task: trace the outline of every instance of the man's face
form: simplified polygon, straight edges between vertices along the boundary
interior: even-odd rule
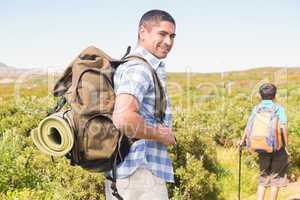
[[[139,30],[140,40],[140,45],[146,49],[156,57],[160,59],[166,58],[171,49],[172,48],[175,36],[175,26],[173,23],[166,21],[162,21],[158,22],[150,22],[146,25],[145,26],[141,26]]]

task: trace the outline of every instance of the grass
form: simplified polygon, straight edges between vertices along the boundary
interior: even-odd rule
[[[237,199],[238,195],[238,185],[239,163],[239,150],[236,148],[229,148],[217,147],[217,154],[218,160],[225,171],[224,175],[221,177],[220,182],[222,190],[222,194],[225,198],[229,200],[233,200]],[[251,155],[247,155],[244,153],[242,157],[241,186],[241,195],[242,199],[247,198],[253,195],[256,191],[258,176],[258,168]]]
[[[244,122],[238,117],[243,117],[245,111],[236,112],[236,109],[249,106],[250,98],[245,98],[238,101],[234,98],[241,94],[251,95],[251,91],[256,91],[255,86],[262,78],[274,79],[279,86],[278,97],[279,102],[283,102],[287,111],[289,122],[289,130],[294,138],[299,138],[300,122],[299,113],[296,108],[300,99],[300,80],[300,69],[289,69],[286,74],[283,70],[272,68],[266,68],[237,72],[226,72],[222,77],[220,73],[206,74],[168,74],[168,92],[172,99],[172,104],[176,107],[180,108],[190,106],[199,110],[208,110],[213,109],[223,102],[228,107],[227,112],[223,119],[217,115],[204,114],[204,112],[194,118],[196,124],[201,123],[203,129],[198,133],[208,132],[227,133],[234,138],[239,136],[233,133],[241,132]],[[34,112],[39,114],[49,106],[49,102],[44,102],[43,106],[38,107],[38,98],[47,96],[53,85],[52,79],[44,76],[42,77],[32,77],[21,84],[0,84],[0,104],[3,99],[4,106],[0,109],[0,118],[1,116],[1,109],[5,119],[0,124],[0,133],[1,131],[1,124],[3,130],[10,126],[17,127],[20,134],[27,136],[34,123],[34,119],[39,120]],[[238,195],[239,150],[236,147],[226,148],[216,145],[217,157],[220,164],[220,173],[218,173],[218,184],[220,184],[221,194],[226,200],[236,200]],[[259,172],[256,157],[245,152],[242,157],[241,196],[243,200],[255,200]],[[55,182],[56,185],[49,189],[49,191],[66,183],[69,184],[68,189],[73,192],[75,196],[80,195],[78,191],[84,192],[85,189],[81,190],[81,177],[73,181],[63,181],[63,179],[70,177],[73,171],[68,169],[68,176],[60,177],[61,171],[57,170],[52,172],[58,174],[57,177],[61,178],[63,184],[59,180]],[[285,188],[280,189],[279,200],[287,200],[292,196],[299,195],[300,183],[294,183]],[[36,98],[32,98],[22,104],[26,109],[10,107],[6,100],[11,99],[17,99],[15,91],[19,92],[19,97],[25,97],[36,96]],[[7,195],[16,197],[36,195],[35,190],[29,190],[25,189],[21,191],[12,190],[13,194]],[[95,187],[99,187],[99,180],[96,185],[96,182],[86,181]],[[90,189],[86,196],[90,194],[94,195],[96,190]],[[199,173],[200,169],[196,167],[190,171]],[[212,95],[213,99],[203,99],[203,97]],[[224,99],[216,99],[215,92]],[[178,123],[181,124],[183,119],[177,116]],[[23,152],[22,156],[27,158],[26,152]],[[234,83],[229,89],[229,84],[233,81]],[[288,92],[288,98],[285,97],[285,92]],[[195,187],[189,187],[193,192]],[[288,83],[285,79],[288,74]],[[294,155],[299,155],[296,150]],[[24,115],[21,111],[27,111]],[[44,199],[41,197],[35,197],[38,199]],[[282,76],[284,81],[280,82]],[[217,127],[222,126],[223,130]],[[269,193],[267,190],[266,199]],[[71,185],[76,182],[76,186]],[[16,176],[19,180],[20,175]],[[42,165],[42,162],[36,162]],[[298,148],[299,144],[294,147]],[[204,184],[207,185],[206,179]]]
[[[222,195],[228,200],[234,200],[238,199],[238,164],[239,154],[237,148],[229,148],[217,147],[217,152],[218,160],[223,168],[225,169],[223,175],[220,179],[220,182],[222,190]],[[254,160],[253,161],[253,156],[246,153],[244,153],[242,157],[241,195],[241,200],[256,200],[256,193],[258,178],[258,167]],[[299,190],[300,186],[300,182],[291,183],[286,187],[281,188],[278,196],[278,200],[287,200],[291,199],[296,198],[300,199],[300,192]],[[270,190],[268,187],[266,190],[265,199],[268,199],[270,194]]]

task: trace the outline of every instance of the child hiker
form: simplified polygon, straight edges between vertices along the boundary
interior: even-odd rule
[[[277,199],[279,188],[287,185],[288,150],[287,119],[283,107],[274,102],[277,89],[275,85],[270,83],[265,83],[258,89],[262,100],[258,105],[254,107],[250,116],[248,122],[241,140],[240,145],[246,144],[247,148],[258,153],[259,159],[259,164],[260,172],[258,189],[257,194],[257,200],[264,200],[265,192],[265,187],[271,187],[270,199],[275,200]]]

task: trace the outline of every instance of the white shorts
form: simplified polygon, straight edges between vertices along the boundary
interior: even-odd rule
[[[117,179],[117,188],[119,193],[123,198],[125,200],[168,200],[168,193],[165,181],[163,179],[152,174],[150,170],[142,168],[138,168],[135,173],[128,177],[123,179]],[[117,200],[112,194],[111,185],[111,180],[105,179],[105,190],[106,200]]]

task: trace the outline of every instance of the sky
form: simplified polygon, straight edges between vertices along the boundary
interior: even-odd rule
[[[12,0],[8,1],[0,0],[0,62],[16,67],[29,68],[37,67],[44,68],[50,67],[63,68],[67,66],[78,53],[90,45],[96,46],[115,58],[121,58],[128,45],[135,47],[137,38],[138,23],[142,14],[151,9],[161,9],[170,13],[176,21],[176,36],[173,48],[166,60],[167,72],[221,72],[247,69],[257,67],[274,66],[291,67],[300,66],[300,0],[253,0],[249,1],[233,0],[212,0],[208,1],[200,0],[181,1],[177,0],[137,0],[119,1],[115,0],[105,1],[98,0],[64,1],[29,0],[23,1]]]

